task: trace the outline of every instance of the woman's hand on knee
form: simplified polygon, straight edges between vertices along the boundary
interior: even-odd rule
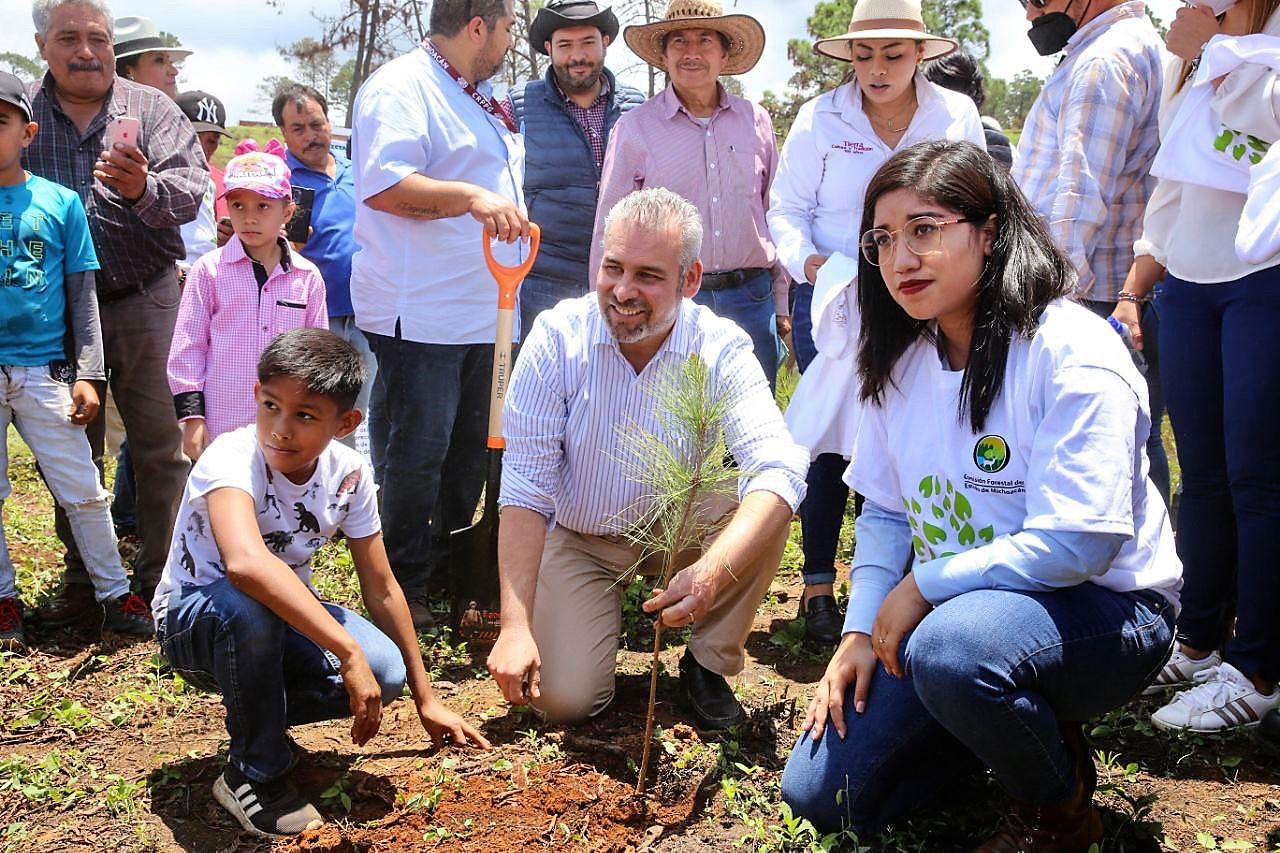
[[[843,740],[848,732],[844,717],[844,695],[852,684],[854,691],[854,705],[856,713],[862,714],[865,710],[876,660],[868,635],[854,632],[845,635],[817,686],[805,718],[804,729],[814,742],[820,741],[829,718],[839,737]]]
[[[932,605],[922,596],[912,573],[908,573],[886,597],[879,610],[872,626],[873,650],[887,671],[896,678],[903,678],[904,672],[901,664],[900,649],[902,640],[913,631],[932,609]]]

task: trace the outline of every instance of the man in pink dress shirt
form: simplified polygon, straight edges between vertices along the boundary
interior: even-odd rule
[[[721,4],[712,0],[678,0],[669,5],[665,20],[624,30],[625,42],[638,57],[669,74],[670,85],[655,97],[618,119],[605,156],[589,270],[599,269],[604,216],[622,196],[644,187],[666,187],[697,206],[706,230],[700,259],[705,271],[695,301],[736,322],[751,337],[756,354],[772,389],[778,362],[778,336],[789,332],[788,279],[779,261],[764,218],[778,157],[772,121],[763,107],[727,92],[717,78],[747,72],[757,63],[766,40],[762,26],[748,15],[723,15]]]

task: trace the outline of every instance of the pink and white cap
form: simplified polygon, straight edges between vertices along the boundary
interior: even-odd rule
[[[291,171],[282,158],[262,151],[250,151],[233,158],[227,165],[224,176],[224,190],[220,197],[224,197],[229,193],[235,190],[245,189],[269,199],[286,199],[291,197]]]

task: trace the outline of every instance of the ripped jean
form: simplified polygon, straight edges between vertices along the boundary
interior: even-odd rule
[[[72,402],[70,386],[51,377],[47,366],[0,365],[0,439],[4,438],[10,421],[30,449],[58,505],[65,511],[98,601],[113,599],[129,592],[129,583],[120,558],[109,510],[109,494],[101,484],[84,427],[73,424],[68,418]],[[2,535],[0,535],[0,598],[16,596],[16,572]],[[11,488],[7,475],[8,461],[6,444],[0,440],[0,515]]]

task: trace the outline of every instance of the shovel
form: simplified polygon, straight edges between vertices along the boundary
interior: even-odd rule
[[[503,435],[503,407],[511,371],[513,326],[518,287],[532,267],[540,245],[540,228],[532,222],[528,257],[518,267],[505,267],[493,258],[488,233],[482,234],[483,248],[488,268],[498,284],[498,305],[487,445],[487,473],[482,517],[471,526],[451,532],[449,540],[448,563],[452,595],[452,625],[457,638],[473,644],[491,644],[496,641],[500,629],[499,608],[500,597],[498,571],[498,499],[505,442]]]

